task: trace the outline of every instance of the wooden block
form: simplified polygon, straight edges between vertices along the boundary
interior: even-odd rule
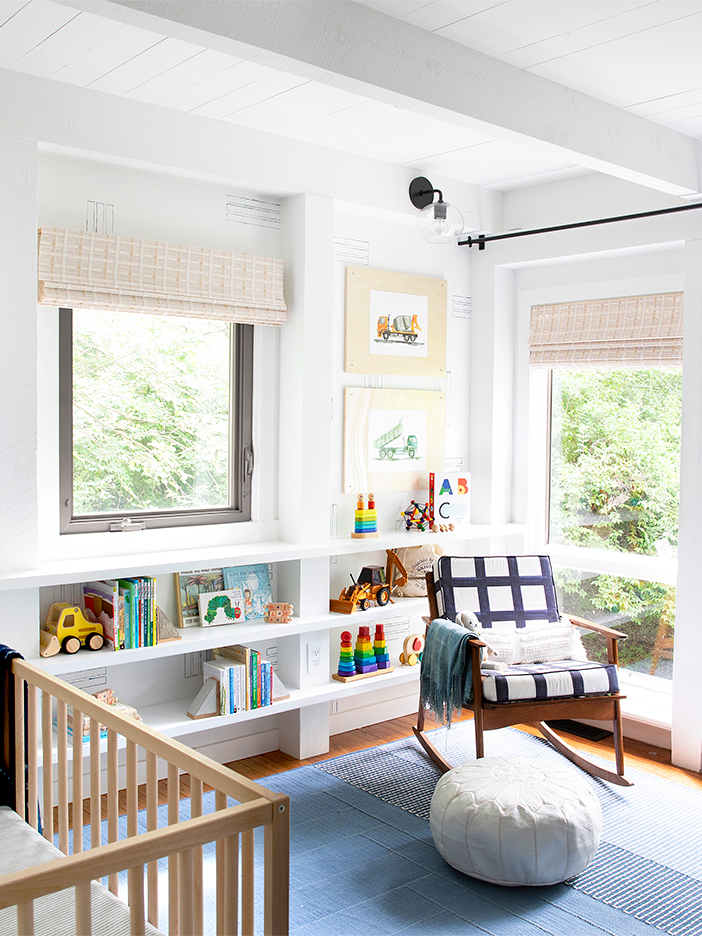
[[[219,703],[218,699],[219,687],[217,680],[212,678],[205,679],[203,686],[191,705],[187,713],[190,718],[197,719],[219,715]]]

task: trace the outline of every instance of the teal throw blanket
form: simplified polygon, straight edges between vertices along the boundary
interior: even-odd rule
[[[433,620],[428,629],[421,662],[420,683],[420,704],[431,710],[440,722],[450,726],[454,714],[460,714],[463,702],[472,700],[472,677],[469,641],[478,636],[462,626],[441,618]]]

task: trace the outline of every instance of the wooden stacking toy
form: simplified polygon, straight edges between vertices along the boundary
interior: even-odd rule
[[[332,674],[332,678],[338,681],[344,682],[366,678],[393,671],[387,649],[383,625],[377,624],[374,638],[371,642],[370,629],[367,625],[359,628],[355,648],[353,647],[351,631],[343,631],[341,635],[341,645],[338,672]]]
[[[358,494],[357,507],[355,513],[355,519],[354,532],[350,535],[354,538],[376,537],[379,535],[377,525],[377,512],[373,493],[368,494],[368,504],[367,509],[364,504],[364,495]]]

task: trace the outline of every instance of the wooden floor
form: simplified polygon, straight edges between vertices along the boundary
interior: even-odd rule
[[[298,760],[278,751],[231,762],[226,766],[251,779],[263,779],[270,775],[356,751],[368,749],[384,743],[412,736],[412,727],[416,722],[416,713],[363,728],[335,735],[330,738],[330,749],[328,753],[304,760]],[[672,766],[669,751],[625,738],[625,758],[627,767],[646,771],[689,786],[702,790],[702,774]],[[584,752],[614,760],[612,737],[597,742],[588,741],[574,735],[566,735],[568,743]],[[180,775],[180,795],[187,798],[190,794],[189,775]],[[159,803],[167,802],[166,780],[159,782]],[[141,810],[146,807],[145,786],[139,786],[138,806]],[[90,823],[90,801],[84,800],[83,823]],[[126,813],[126,794],[120,794],[120,813]],[[536,730],[527,725],[517,726],[520,730],[539,736]],[[107,797],[103,796],[102,819],[106,818]],[[472,720],[472,714],[465,711],[460,720]],[[429,715],[425,723],[428,729],[433,728]],[[489,731],[486,735],[486,747],[489,756]],[[58,831],[57,814],[55,810],[55,830]]]
[[[330,751],[326,754],[300,761],[280,752],[274,752],[231,762],[227,766],[252,779],[260,779],[273,774],[392,741],[412,736],[412,727],[416,722],[416,713],[364,728],[335,735],[330,738]],[[648,771],[676,782],[702,789],[702,774],[672,766],[670,762],[670,751],[625,738],[625,758],[627,767]],[[584,752],[614,760],[612,737],[596,742],[588,741],[573,735],[567,735],[568,743]],[[516,726],[527,732],[538,735],[537,731],[529,726]],[[472,719],[472,713],[464,713],[462,720]],[[486,735],[486,747],[489,756],[489,731]],[[431,722],[427,718],[426,727],[431,728]]]

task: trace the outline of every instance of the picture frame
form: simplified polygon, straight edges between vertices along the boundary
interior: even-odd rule
[[[447,280],[360,267],[346,266],[346,281],[345,372],[350,373],[445,377],[446,373]]]
[[[178,614],[178,627],[183,628],[200,626],[198,595],[202,592],[219,592],[224,590],[224,582],[222,569],[208,569],[181,573],[175,572],[176,597]]]
[[[444,461],[446,395],[441,391],[346,388],[344,397],[343,493],[426,490],[428,468]]]

